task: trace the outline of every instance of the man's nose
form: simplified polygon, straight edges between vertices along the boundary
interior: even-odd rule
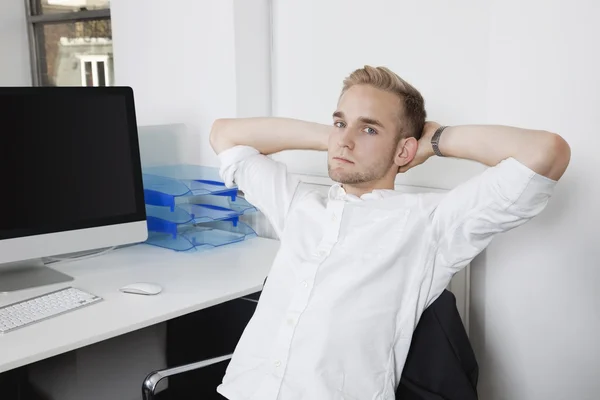
[[[345,147],[350,149],[351,151],[354,147],[355,140],[354,135],[355,135],[353,130],[348,128],[345,128],[340,134],[338,141],[338,145],[341,147]]]

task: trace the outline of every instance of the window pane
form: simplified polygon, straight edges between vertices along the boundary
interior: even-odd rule
[[[108,67],[107,73],[112,77],[112,40],[110,20],[93,20],[62,24],[52,24],[38,25],[36,29],[37,40],[39,44],[39,60],[42,79],[40,83],[44,86],[80,86],[88,84],[88,71],[86,70],[87,62],[91,62],[90,73],[91,78],[96,72],[96,63],[101,62],[104,74],[104,62]],[[103,76],[104,84],[110,81],[107,76]]]
[[[93,81],[92,62],[84,62],[85,68],[85,86],[94,86]]]
[[[88,10],[109,9],[110,5],[110,0],[31,0],[34,4],[38,4],[37,8],[34,5],[33,10],[37,9],[41,14],[59,13],[72,12],[84,10]]]
[[[105,71],[105,63],[101,61],[100,61],[96,63],[97,67],[97,74],[98,86],[106,86]]]

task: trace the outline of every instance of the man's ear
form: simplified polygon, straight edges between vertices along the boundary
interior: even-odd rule
[[[394,162],[398,167],[404,166],[410,163],[414,158],[417,152],[418,146],[418,142],[416,138],[412,137],[408,137],[400,140],[397,147]]]

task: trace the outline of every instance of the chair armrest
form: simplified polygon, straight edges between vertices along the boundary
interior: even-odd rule
[[[232,358],[232,354],[227,355],[201,361],[189,364],[151,372],[145,379],[142,386],[142,398],[145,400],[153,400],[156,394],[156,389],[158,384],[162,379],[190,371],[202,368],[225,361]]]

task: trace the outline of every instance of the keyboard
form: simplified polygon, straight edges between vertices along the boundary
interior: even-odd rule
[[[5,306],[0,307],[0,335],[41,321],[50,318],[60,315],[103,300],[102,298],[76,288],[69,287],[61,290],[48,293]]]

